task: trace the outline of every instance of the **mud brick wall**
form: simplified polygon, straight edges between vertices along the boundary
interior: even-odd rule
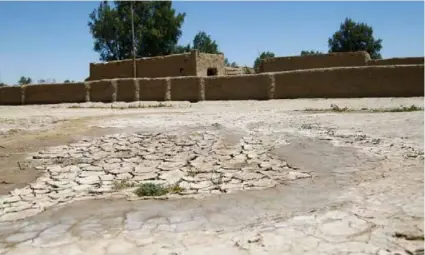
[[[371,60],[366,63],[369,65],[375,66],[378,65],[423,65],[424,63],[424,57],[410,57],[408,58],[395,58],[376,60]]]
[[[117,80],[101,80],[97,81],[87,82],[89,88],[90,94],[90,101],[93,102],[112,102],[116,101],[117,87]]]
[[[424,96],[424,65],[406,65],[404,66],[386,66],[339,68],[317,69],[275,73],[275,86],[274,99],[297,98],[334,98],[345,97],[349,98],[362,97],[399,97]]]
[[[65,84],[50,84],[30,85],[25,87],[25,104],[46,104],[69,103],[80,103],[86,101],[86,88],[84,83],[67,83]]]
[[[258,100],[296,98],[326,98],[385,97],[413,97],[424,96],[424,65],[368,65],[370,66],[325,68],[279,72],[250,75],[226,76],[157,78],[119,79],[101,80],[82,83],[50,84],[8,87],[0,87],[0,105],[6,105],[63,103],[90,102],[141,101],[164,101],[173,100],[177,101],[226,100]]]
[[[269,75],[243,75],[241,76],[232,76],[210,77],[205,78],[205,100],[264,100],[269,99],[269,89],[271,81],[270,80]]]
[[[170,99],[174,101],[187,101],[196,102],[202,100],[201,89],[201,78],[199,77],[184,77],[180,78],[174,78],[170,80],[171,84]]]
[[[170,79],[163,78],[151,79],[141,78],[143,79],[137,79],[139,86],[139,100],[142,101],[161,101],[170,100]]]
[[[16,86],[12,86],[8,87],[1,87],[0,90],[0,105],[18,105],[22,104],[23,95],[24,91],[24,87]]]
[[[216,68],[217,70],[217,75],[225,75],[224,55],[222,54],[212,54],[200,53],[197,51],[193,51],[196,56],[196,76],[207,76],[207,72],[208,68]]]
[[[188,76],[196,76],[196,52],[195,51],[188,53],[148,58],[144,58],[136,59],[136,68],[137,78],[144,78],[142,77],[150,78],[165,77]],[[88,80],[115,79],[116,78],[133,78],[133,60],[124,60],[120,61],[114,61],[103,63],[90,63],[90,75]]]
[[[370,55],[366,52],[345,52],[343,53],[334,53],[318,55],[304,56],[279,57],[273,58],[265,59],[260,62],[260,72],[275,72],[297,70],[334,67],[364,66],[365,66],[370,59]]]
[[[115,82],[117,82],[117,92],[116,101],[128,102],[137,101],[139,100],[139,84],[137,79],[119,79]]]

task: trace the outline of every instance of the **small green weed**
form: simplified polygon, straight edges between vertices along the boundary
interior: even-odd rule
[[[114,181],[113,184],[113,189],[116,190],[120,190],[128,188],[134,187],[134,183],[129,182],[131,181],[124,179],[126,180]]]
[[[184,191],[184,188],[181,187],[177,184],[171,185],[165,186],[167,185],[163,185],[151,183],[144,183],[139,185],[139,186],[134,192],[137,196],[141,197],[146,196],[161,196],[170,193],[178,193]]]

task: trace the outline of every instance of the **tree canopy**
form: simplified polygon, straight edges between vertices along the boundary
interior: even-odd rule
[[[180,53],[189,52],[192,50],[199,50],[199,52],[205,53],[216,54],[220,54],[219,48],[217,42],[214,40],[212,40],[210,35],[203,31],[199,31],[195,36],[192,42],[192,45],[190,44],[185,45],[187,46],[177,45],[174,47],[173,54]]]
[[[320,55],[324,53],[321,52],[312,50],[308,51],[302,50],[300,54],[301,56],[314,55]]]
[[[193,40],[193,49],[199,50],[200,52],[214,54],[218,54],[220,53],[216,41],[211,39],[211,38],[212,37],[203,31],[199,31],[195,36]]]
[[[18,84],[21,85],[25,85],[30,84],[32,83],[32,79],[30,77],[20,76],[22,77],[18,80]]]
[[[225,66],[230,67],[237,68],[238,66],[239,65],[235,62],[231,62],[227,59],[229,58],[225,58],[224,62]]]
[[[254,69],[257,74],[260,70],[259,69],[260,65],[260,61],[263,59],[276,57],[274,53],[269,51],[264,51],[266,52],[263,52],[255,59],[254,64]]]
[[[134,21],[135,39],[136,57],[146,57],[166,55],[172,53],[176,48],[178,40],[181,35],[181,27],[184,21],[185,13],[177,13],[172,7],[172,1],[134,1]],[[100,54],[100,60],[107,61],[132,58],[132,52],[131,11],[131,1],[116,1],[111,5],[108,1],[103,1],[90,15],[88,25],[91,33],[94,39],[94,50]]]
[[[346,18],[344,22],[340,24],[339,30],[334,33],[332,37],[328,39],[329,52],[342,52],[363,51],[367,51],[370,55],[372,59],[378,59],[382,58],[380,51],[382,48],[382,39],[375,39],[373,35],[373,28],[365,23],[358,23],[354,22],[351,18]]]

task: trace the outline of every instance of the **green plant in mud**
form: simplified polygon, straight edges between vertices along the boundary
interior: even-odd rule
[[[134,192],[137,196],[141,197],[146,196],[160,196],[171,193],[179,193],[184,191],[184,188],[180,187],[178,184],[168,185],[164,185],[152,183],[143,183],[138,186],[138,187]]]
[[[113,184],[113,189],[116,190],[120,190],[128,188],[134,187],[134,183],[131,183],[128,179],[124,179],[119,181],[118,180],[114,181]]]

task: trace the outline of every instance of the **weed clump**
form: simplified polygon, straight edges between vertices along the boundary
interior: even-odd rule
[[[137,196],[141,197],[146,196],[160,196],[171,193],[179,193],[184,191],[184,188],[180,187],[178,184],[170,185],[165,186],[165,185],[150,183],[143,183],[138,186],[138,187],[134,192]]]

